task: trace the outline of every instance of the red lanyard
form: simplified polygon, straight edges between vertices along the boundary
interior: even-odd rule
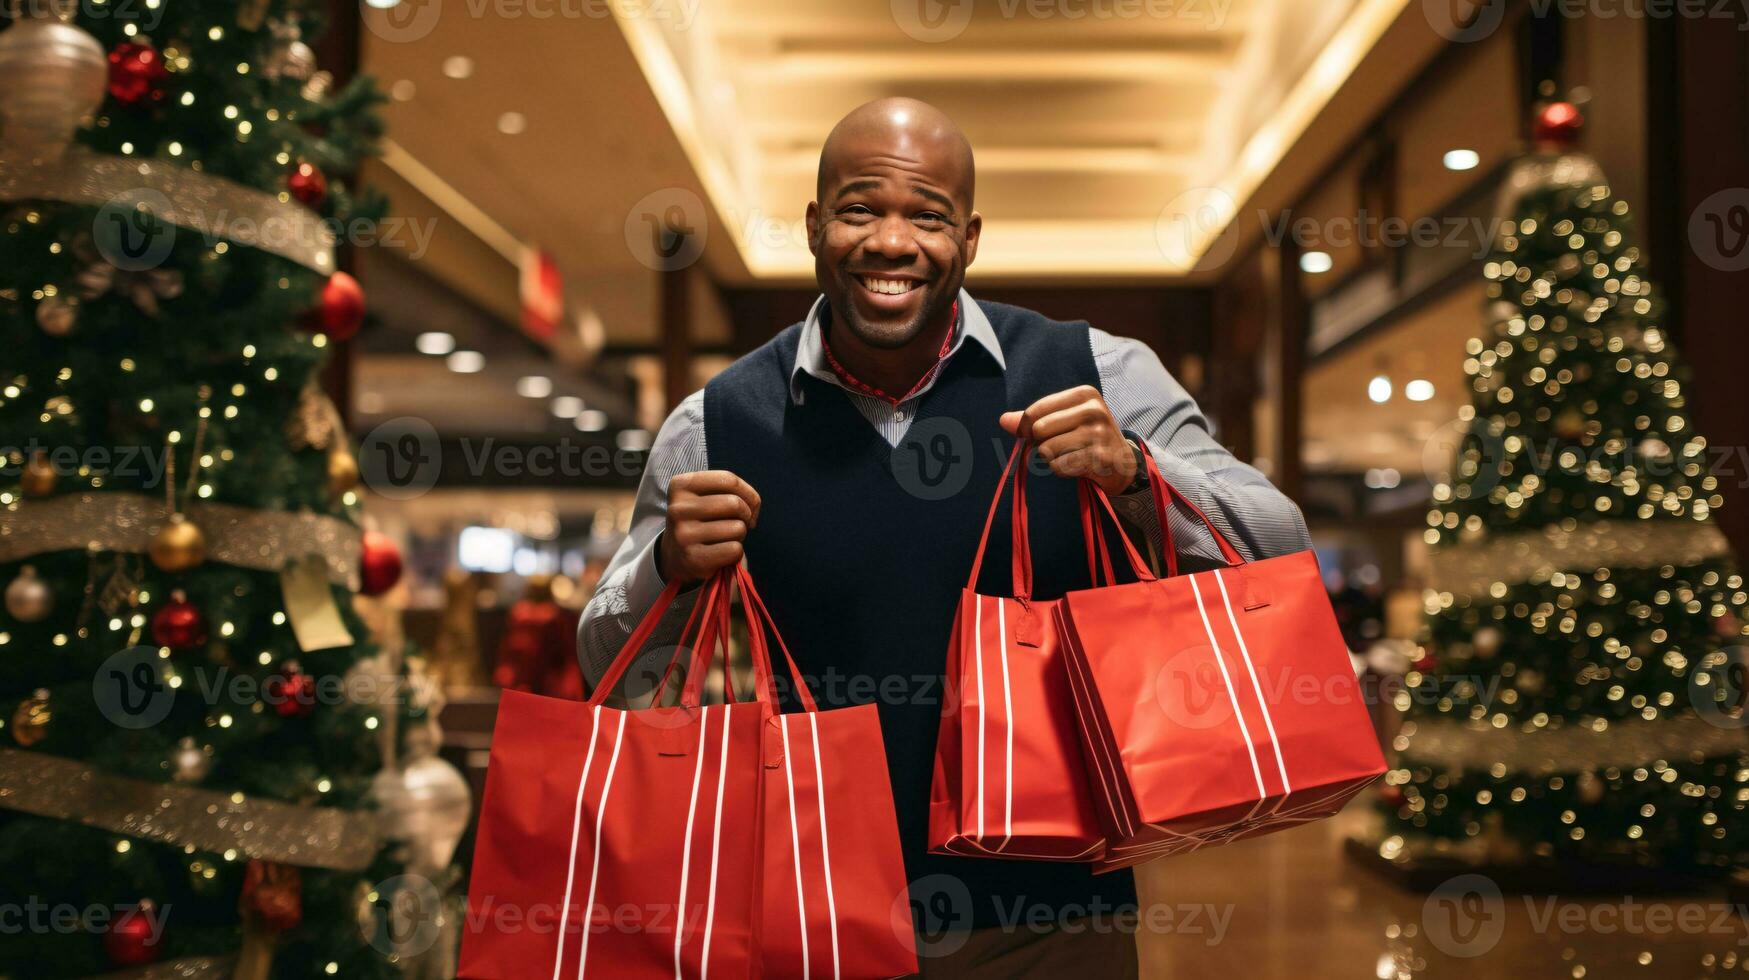
[[[881,389],[855,378],[834,356],[827,341],[828,322],[820,325],[822,349],[830,367],[838,378],[847,386],[863,394],[880,398],[896,406],[914,396],[931,381],[938,372],[950,349],[958,322],[958,305],[956,300],[951,310],[950,330],[946,333],[935,364],[902,396],[895,398]]]

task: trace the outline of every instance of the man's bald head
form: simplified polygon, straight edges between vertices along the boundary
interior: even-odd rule
[[[816,199],[826,200],[829,187],[838,179],[857,170],[859,164],[873,157],[892,156],[916,159],[930,158],[938,175],[955,193],[956,203],[968,213],[973,207],[975,168],[971,144],[948,115],[926,102],[906,97],[888,97],[867,102],[852,110],[835,125],[823,144],[817,174]]]

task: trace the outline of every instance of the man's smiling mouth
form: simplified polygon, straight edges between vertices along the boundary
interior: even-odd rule
[[[922,280],[883,278],[871,276],[859,275],[855,279],[866,289],[871,292],[884,295],[903,295],[926,284]]]

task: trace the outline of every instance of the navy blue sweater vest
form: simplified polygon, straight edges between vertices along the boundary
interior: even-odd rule
[[[839,388],[802,373],[803,403],[792,402],[788,389],[801,327],[794,324],[711,380],[704,393],[708,465],[739,474],[762,496],[761,519],[746,541],[747,561],[775,620],[822,707],[878,702],[914,909],[925,915],[929,929],[995,926],[1046,910],[1052,917],[1134,906],[1134,882],[1128,871],[1093,877],[1083,865],[972,859],[927,854],[927,812],[946,651],[958,596],[969,574],[983,519],[1013,440],[998,425],[999,415],[1057,391],[1098,382],[1086,323],[1059,323],[1022,308],[980,302],[1002,347],[1005,369],[978,343],[967,340],[919,404],[916,418],[898,448],[890,447]],[[1048,599],[1089,585],[1073,483],[1046,473],[1027,482],[1036,597]],[[1003,500],[977,585],[984,594],[1010,595],[1009,505]]]

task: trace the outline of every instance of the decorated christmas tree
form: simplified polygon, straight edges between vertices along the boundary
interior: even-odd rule
[[[1502,189],[1502,225],[1487,263],[1487,330],[1469,343],[1465,365],[1473,391],[1449,469],[1436,475],[1425,538],[1434,550],[1422,655],[1395,699],[1403,722],[1382,794],[1379,855],[1399,864],[1455,862],[1485,868],[1633,868],[1718,875],[1749,860],[1749,722],[1742,712],[1745,584],[1712,514],[1722,503],[1706,440],[1689,417],[1685,371],[1666,334],[1660,302],[1633,237],[1627,204],[1614,194],[1595,160],[1573,149],[1581,118],[1572,104],[1554,103],[1538,114],[1536,150],[1518,162]]]
[[[0,28],[0,469],[0,905],[24,914],[0,933],[0,976],[57,978],[133,970],[144,976],[398,976],[419,952],[383,924],[409,880],[440,891],[456,833],[459,774],[436,758],[430,690],[413,684],[399,645],[380,651],[352,599],[393,585],[400,561],[387,539],[361,533],[356,460],[318,377],[332,345],[360,328],[364,295],[337,265],[335,230],[380,215],[383,202],[348,191],[344,179],[377,136],[376,89],[364,79],[337,89],[303,39],[317,28],[314,5],[288,0],[158,0],[137,4],[36,1]]]

